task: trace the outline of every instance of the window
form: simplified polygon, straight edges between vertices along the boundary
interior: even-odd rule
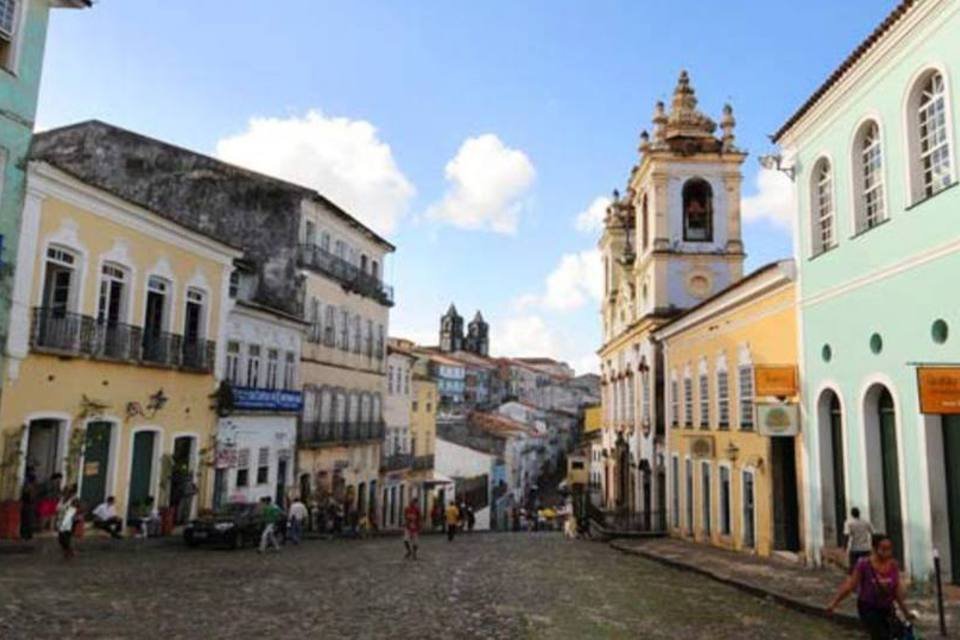
[[[670,385],[671,415],[672,425],[676,428],[679,424],[679,396],[678,383],[676,378],[672,378]]]
[[[329,253],[330,249],[331,236],[330,236],[329,232],[323,231],[320,237],[320,246],[323,251]]]
[[[707,181],[700,178],[694,178],[685,183],[682,191],[683,211],[683,232],[685,241],[700,242],[713,242],[713,198],[712,189]]]
[[[316,242],[316,225],[314,221],[307,220],[305,223],[305,235],[304,242],[309,246],[314,246]]]
[[[649,242],[649,211],[647,194],[644,192],[641,202],[641,249],[645,251],[647,249]]]
[[[260,447],[258,453],[258,458],[257,477],[256,481],[258,485],[267,484],[269,473],[269,455],[270,451],[268,447]]]
[[[296,370],[296,353],[291,351],[286,353],[285,361],[284,378],[283,376],[284,389],[291,390],[295,388]]]
[[[203,340],[205,331],[204,325],[205,321],[204,313],[205,309],[205,294],[201,289],[189,288],[186,294],[186,302],[184,322],[184,342],[190,344],[196,344]]]
[[[366,323],[365,342],[365,353],[368,358],[372,358],[373,354],[373,325],[372,320],[367,319]]]
[[[379,280],[380,276],[379,271],[379,266],[378,261],[372,259],[371,264],[371,275],[375,280]]]
[[[64,317],[73,307],[75,294],[74,289],[74,271],[77,260],[76,255],[65,249],[52,246],[47,249],[46,270],[42,306],[45,310],[45,316],[60,318]]]
[[[238,459],[236,477],[236,487],[249,487],[249,472],[250,450],[245,448],[238,451]]]
[[[107,263],[103,265],[102,269],[98,302],[97,322],[101,325],[105,325],[108,329],[123,323],[127,315],[126,303],[127,293],[127,272],[119,266]],[[109,354],[111,345],[116,340],[110,340],[108,335],[106,347]]]
[[[742,515],[743,521],[742,531],[744,548],[753,548],[755,545],[755,503],[754,476],[752,471],[744,470],[742,474],[742,501],[743,511]]]
[[[413,400],[411,405],[412,411],[414,413],[418,412],[418,402],[417,400]]]
[[[340,315],[340,327],[339,348],[345,351],[349,351],[349,324],[350,318],[349,313],[346,309],[342,309]]]
[[[694,491],[693,462],[689,458],[685,460],[685,492],[686,502],[685,507],[686,523],[686,527],[688,534],[693,535],[694,519]]]
[[[19,26],[18,23],[18,11],[21,3],[17,0],[0,0],[0,63],[10,71],[14,71],[14,64],[15,42]]]
[[[240,385],[240,343],[236,341],[228,341],[226,352],[226,379],[233,385]]]
[[[680,461],[675,455],[670,461],[670,481],[671,505],[673,508],[673,529],[680,529]]]
[[[336,325],[335,327],[336,317],[335,308],[331,305],[327,305],[324,310],[324,322],[323,326],[324,344],[326,346],[331,347],[335,346]]]
[[[702,530],[705,537],[710,537],[712,529],[712,506],[711,483],[711,468],[709,462],[705,461],[701,463],[701,505],[702,511],[701,515],[702,521]]]
[[[726,429],[729,425],[729,392],[728,375],[725,369],[717,370],[716,378],[717,390],[717,403],[718,425],[720,429]]]
[[[651,418],[651,411],[650,402],[651,400],[649,380],[649,371],[643,371],[640,378],[641,384],[642,410],[642,420],[643,424],[650,424]]]
[[[376,356],[379,360],[383,358],[384,346],[384,327],[381,323],[378,326],[377,339]]]
[[[813,233],[812,242],[814,256],[832,248],[835,244],[834,214],[833,191],[831,167],[829,160],[822,158],[815,166],[813,174],[812,208],[813,214]]]
[[[858,202],[856,204],[856,232],[859,233],[874,227],[885,218],[885,208],[883,190],[883,166],[882,149],[879,126],[872,120],[865,123],[861,128],[856,139],[857,151],[854,166],[859,168]]]
[[[231,299],[236,299],[239,293],[240,275],[238,270],[233,270],[229,277],[229,287],[228,294]]]
[[[312,298],[310,309],[310,323],[309,332],[307,338],[309,342],[319,343],[321,339],[323,330],[322,322],[321,301],[316,298]]]
[[[953,180],[950,153],[950,138],[947,125],[947,113],[945,84],[942,74],[934,71],[922,78],[915,93],[919,93],[912,102],[916,105],[916,135],[918,144],[914,145],[919,161],[921,191],[915,194],[915,199],[931,196],[950,185]]]
[[[361,318],[358,314],[354,316],[353,323],[354,331],[353,348],[353,352],[357,354],[361,353],[362,327],[362,322]]]
[[[740,428],[744,430],[752,430],[754,425],[753,412],[753,369],[750,365],[740,366],[738,371],[739,383]]]
[[[279,370],[279,351],[276,349],[269,349],[267,355],[267,363],[266,388],[271,389],[277,389]]]
[[[259,345],[249,345],[248,349],[246,386],[256,388],[259,384],[260,361],[261,349]]]
[[[699,424],[702,429],[709,429],[709,396],[708,377],[706,373],[702,373],[699,377]]]
[[[391,364],[388,368],[388,393],[393,394],[394,392],[394,368]]]
[[[720,531],[721,535],[730,535],[731,531],[731,519],[730,515],[731,503],[730,468],[722,465],[719,469]]]
[[[169,282],[159,276],[149,276],[147,286],[147,296],[143,334],[143,359],[154,362],[165,362],[169,357],[169,342],[164,339],[167,323],[169,294],[172,287]]]
[[[690,377],[685,377],[683,382],[684,394],[684,424],[687,428],[692,427],[693,421],[693,398],[692,381]]]

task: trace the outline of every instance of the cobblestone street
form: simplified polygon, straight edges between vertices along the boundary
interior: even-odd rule
[[[251,551],[192,550],[173,543],[141,548],[131,541],[111,549],[89,550],[70,565],[64,565],[50,545],[38,553],[0,556],[0,638],[217,638],[320,637],[379,638],[457,637],[470,638],[830,638],[857,637],[842,628],[763,601],[717,583],[618,552],[601,543],[564,541],[558,534],[472,534],[450,543],[438,536],[425,537],[418,563],[403,561],[399,538],[383,538],[364,541],[313,541],[262,557]]]

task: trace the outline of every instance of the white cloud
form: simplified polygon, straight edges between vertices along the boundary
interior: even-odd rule
[[[785,174],[776,170],[761,169],[757,175],[756,184],[756,193],[742,199],[742,215],[745,222],[751,222],[765,220],[789,231],[792,230],[795,210],[794,203],[793,184]]]
[[[484,134],[464,141],[454,158],[447,163],[444,174],[449,185],[443,199],[427,208],[426,216],[465,229],[488,230],[499,233],[512,234],[516,232],[520,215],[524,209],[525,197],[535,178],[535,170],[527,155],[520,150],[508,148],[495,134]]]
[[[383,235],[392,233],[406,213],[416,190],[396,164],[390,146],[379,138],[377,130],[370,122],[340,117],[329,117],[317,110],[309,110],[304,117],[278,118],[251,118],[245,132],[219,140],[216,149],[217,156],[226,161],[313,188]]]
[[[601,301],[603,284],[602,261],[599,248],[572,254],[566,254],[562,256],[558,265],[546,278],[546,292],[543,298],[544,306],[554,310],[568,311],[579,308],[591,302]]]
[[[606,196],[599,196],[593,200],[587,208],[576,216],[575,226],[578,231],[594,234],[600,232],[603,228],[603,223],[606,213],[607,207],[611,204],[611,199]]]
[[[511,317],[501,322],[492,324],[491,342],[497,355],[507,357],[548,357],[569,363],[578,374],[599,371],[599,359],[592,351],[592,345],[584,344],[582,340],[573,339],[555,326],[547,323],[542,316],[533,313]]]

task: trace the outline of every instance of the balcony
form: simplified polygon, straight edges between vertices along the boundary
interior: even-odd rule
[[[34,308],[30,342],[31,350],[65,356],[86,356],[94,359],[175,367],[194,372],[207,373],[212,372],[215,359],[216,342],[203,340],[184,341],[183,337],[175,334],[151,332],[145,334],[142,328],[127,324],[102,321],[90,316],[39,307]]]
[[[360,423],[351,425],[319,421],[305,421],[301,420],[298,426],[298,441],[302,447],[313,448],[357,444],[382,440],[385,429],[383,422]]]
[[[384,284],[380,279],[366,272],[342,258],[335,255],[317,245],[303,244],[299,246],[299,262],[301,266],[321,273],[338,281],[348,290],[379,301],[385,305],[390,306],[394,305],[393,288]]]
[[[417,456],[413,460],[412,468],[415,470],[430,470],[434,468],[434,454]]]
[[[397,471],[411,468],[414,462],[414,458],[412,454],[397,453],[388,455],[381,455],[380,471]]]

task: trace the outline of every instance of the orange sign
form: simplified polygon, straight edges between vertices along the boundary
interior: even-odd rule
[[[755,396],[764,396],[790,397],[798,394],[798,381],[797,368],[793,366],[756,366],[755,371]]]
[[[928,414],[960,414],[960,367],[920,367],[917,371],[921,413]]]

